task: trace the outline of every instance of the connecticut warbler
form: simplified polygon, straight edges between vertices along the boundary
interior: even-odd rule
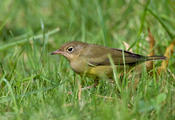
[[[51,53],[52,55],[59,54],[63,55],[65,57],[69,60],[71,67],[76,73],[80,74],[84,74],[91,75],[96,77],[111,76],[113,75],[113,70],[111,64],[111,58],[113,62],[113,67],[115,64],[116,69],[121,71],[122,70],[124,69],[124,65],[128,70],[129,67],[129,69],[140,63],[147,61],[156,60],[163,60],[166,58],[163,56],[145,56],[137,54],[123,50],[119,49],[106,47],[98,45],[85,43],[83,42],[75,41],[71,41],[73,42],[69,42],[63,45],[57,50]]]

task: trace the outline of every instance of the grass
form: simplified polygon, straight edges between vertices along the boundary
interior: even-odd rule
[[[87,77],[81,78],[72,71],[67,60],[59,56],[51,56],[50,53],[66,42],[74,40],[82,41],[118,48],[125,49],[123,41],[127,42],[131,47],[134,52],[146,55],[150,52],[148,43],[146,39],[148,35],[147,28],[149,27],[156,41],[155,52],[158,55],[164,54],[166,48],[175,38],[175,24],[173,20],[175,16],[174,0],[152,0],[148,1],[140,0],[133,1],[123,0],[95,0],[82,0],[84,1],[76,0],[53,1],[49,0],[18,0],[14,1],[8,0],[1,0],[0,9],[0,89],[0,119],[4,120],[11,119],[24,120],[33,119],[37,120],[42,119],[51,120],[58,119],[62,120],[93,119],[98,120],[114,119],[125,120],[129,119],[148,120],[153,119],[168,120],[175,119],[175,106],[174,102],[175,98],[175,75],[174,60],[175,54],[173,53],[169,61],[167,71],[158,76],[155,74],[152,76],[147,73],[144,66],[142,69],[143,70],[136,92],[134,89],[134,81],[136,77],[134,72],[131,78],[125,77],[124,83],[117,83],[112,84],[106,79],[100,81],[99,86],[82,92],[81,100],[78,100],[78,88],[79,86],[77,81],[81,81],[83,87],[93,85],[93,80]],[[156,60],[153,71],[162,63]],[[128,88],[128,82],[133,83]],[[118,89],[120,87],[120,93]]]

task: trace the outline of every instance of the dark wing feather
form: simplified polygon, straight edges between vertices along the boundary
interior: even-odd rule
[[[88,62],[90,66],[109,65],[110,65],[110,63],[108,55],[112,55],[111,56],[113,60],[115,65],[123,65],[124,63],[123,56],[123,52],[124,52],[125,64],[128,65],[134,65],[138,63],[142,62],[146,60],[146,57],[141,55],[136,54],[126,51],[123,51],[119,49],[109,48],[96,45],[91,45],[89,48],[89,46],[84,50],[88,51],[84,54],[81,54],[86,57]]]

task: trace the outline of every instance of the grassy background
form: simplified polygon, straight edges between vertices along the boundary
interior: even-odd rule
[[[169,119],[175,119],[175,76],[175,63],[174,59],[175,55],[174,53],[170,59],[168,69],[169,72],[165,72],[160,76],[149,76],[143,67],[143,74],[140,80],[137,91],[133,91],[133,86],[122,85],[121,93],[119,93],[115,84],[111,84],[106,80],[101,80],[99,86],[82,92],[82,97],[80,102],[77,97],[78,91],[78,87],[77,80],[83,81],[83,87],[88,86],[93,84],[93,80],[89,78],[81,78],[74,74],[65,58],[58,56],[51,56],[48,54],[66,42],[74,40],[83,41],[113,47],[125,49],[123,41],[127,42],[132,48],[134,52],[146,55],[150,52],[148,42],[146,39],[148,34],[147,29],[149,27],[156,41],[155,52],[159,55],[164,54],[166,47],[172,42],[175,37],[175,0],[169,0],[109,0],[35,0],[1,0],[0,3],[0,120],[12,119],[25,120],[32,119],[53,120],[58,119],[62,120],[93,119],[103,120],[110,119],[119,119],[123,120],[130,119],[134,120],[137,119],[142,120],[158,119],[162,120]],[[156,61],[155,67],[159,66],[162,62]],[[126,81],[132,81],[136,78],[133,75],[132,79],[126,79]]]

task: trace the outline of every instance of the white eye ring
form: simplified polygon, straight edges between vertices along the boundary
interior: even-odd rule
[[[68,47],[67,50],[69,53],[73,52],[74,48],[71,46],[72,47]]]

